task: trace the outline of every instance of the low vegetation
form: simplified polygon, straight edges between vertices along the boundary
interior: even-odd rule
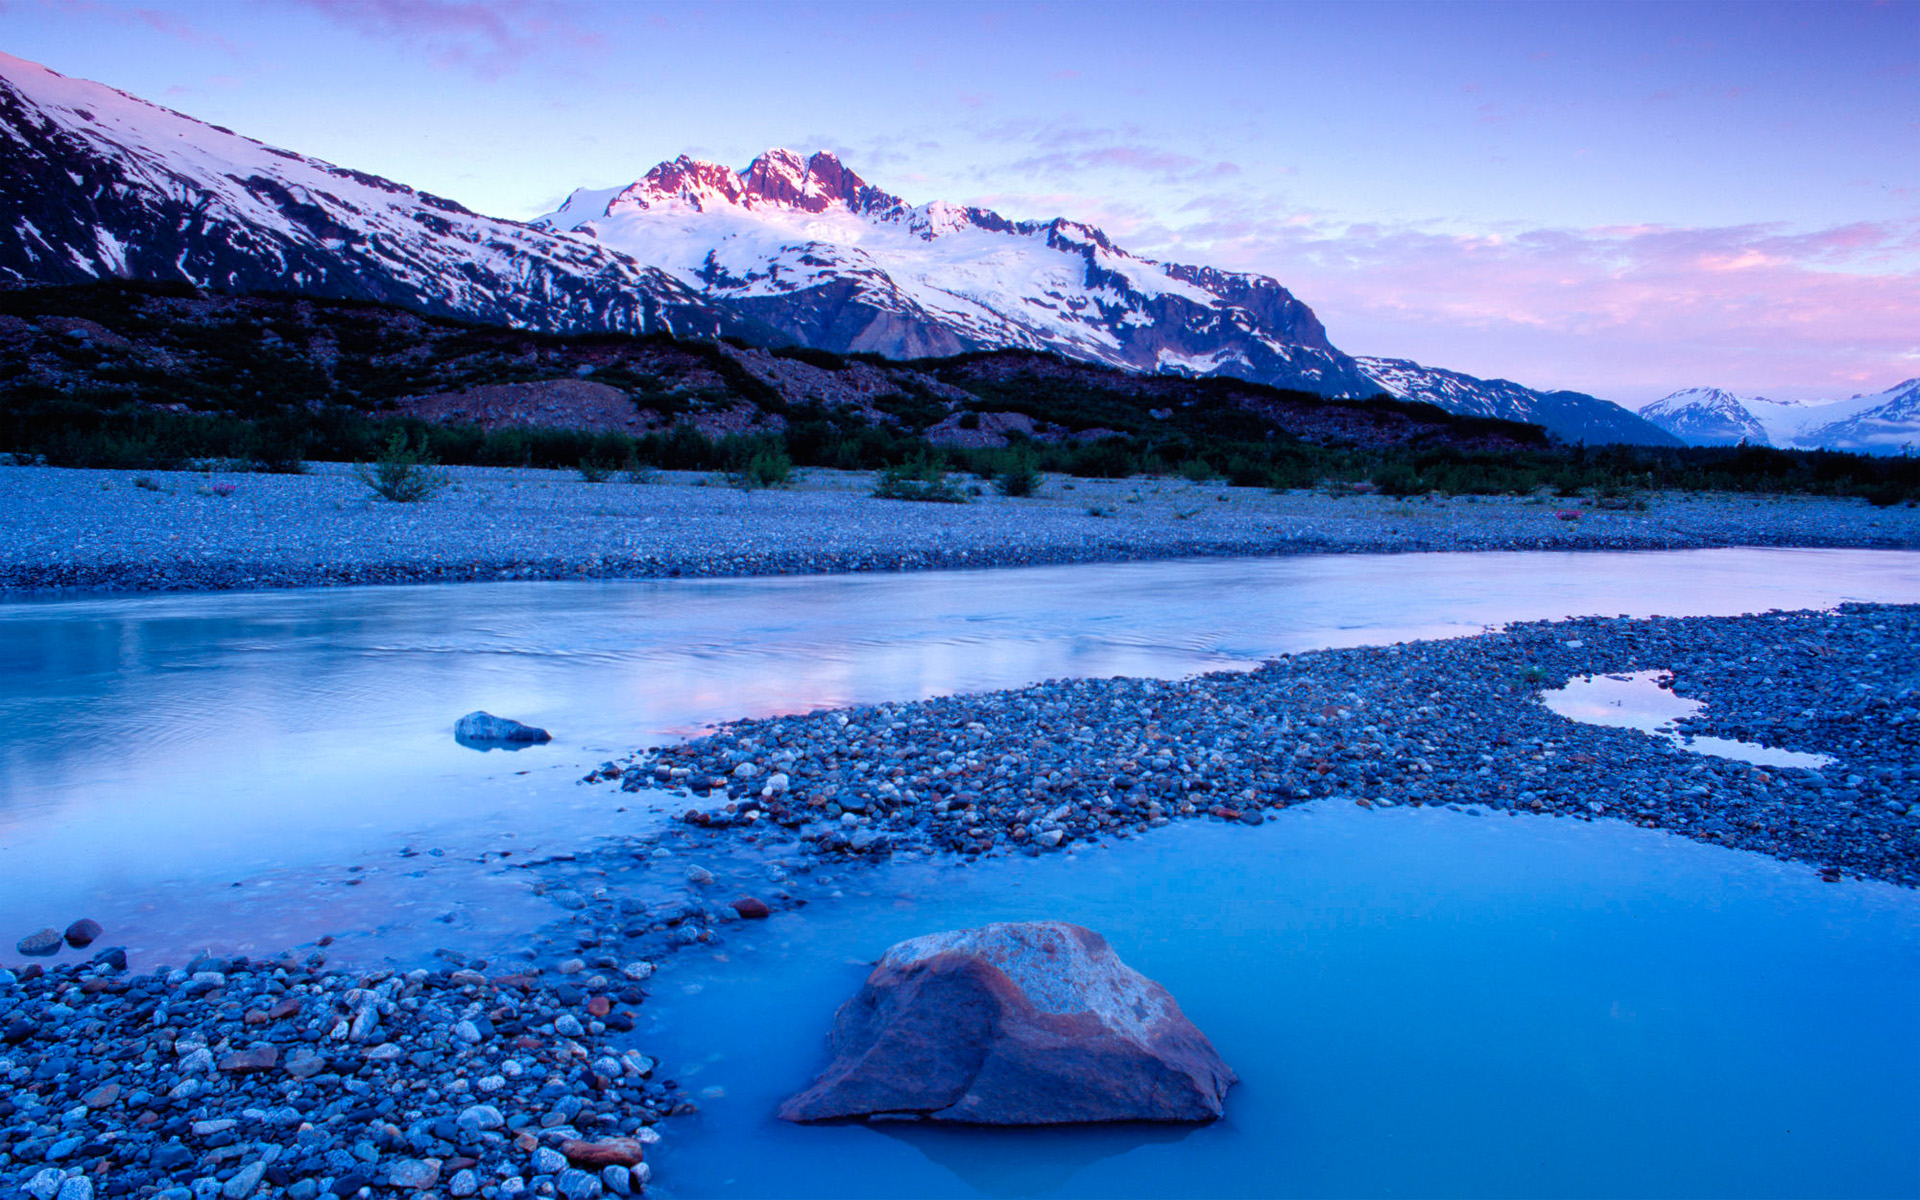
[[[424,438],[416,449],[404,432],[395,431],[373,464],[358,463],[355,469],[356,476],[380,497],[396,503],[410,503],[428,500],[450,486],[451,478],[426,450]]]
[[[1878,504],[1920,503],[1920,459],[1752,447],[1568,446],[1551,442],[1536,426],[1449,415],[1433,407],[1386,399],[1337,401],[1229,380],[1139,376],[1026,352],[980,353],[906,363],[792,347],[772,355],[819,371],[882,370],[898,389],[852,403],[793,402],[743,366],[734,347],[660,337],[562,337],[440,320],[377,305],[261,297],[213,296],[166,285],[111,283],[0,291],[0,450],[58,466],[293,472],[311,460],[365,463],[371,480],[402,471],[401,491],[435,474],[435,463],[556,468],[596,481],[676,469],[715,474],[746,489],[785,485],[796,466],[881,470],[880,493],[917,500],[966,500],[971,491],[950,481],[968,475],[1010,498],[1035,494],[1044,478],[1162,476],[1272,489],[1359,487],[1393,496],[1554,493],[1628,507],[1661,490],[1857,496]],[[656,432],[494,427],[424,419],[405,411],[407,397],[555,378],[587,378],[623,391]],[[981,412],[1033,427],[995,447],[943,444],[929,433],[941,421],[970,433],[984,427]],[[701,432],[740,425],[715,418],[744,411],[752,418],[742,433]],[[417,461],[395,461],[394,446]]]

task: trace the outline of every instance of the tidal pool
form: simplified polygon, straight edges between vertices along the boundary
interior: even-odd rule
[[[1338,555],[854,576],[567,583],[553,582],[23,600],[0,604],[0,951],[26,931],[90,914],[139,952],[178,959],[203,946],[269,951],[351,927],[370,951],[404,957],[444,943],[481,944],[527,927],[499,865],[654,826],[653,802],[574,783],[598,761],[733,718],[1006,687],[1066,676],[1185,676],[1308,649],[1467,634],[1511,621],[1590,614],[1689,615],[1832,606],[1845,600],[1920,601],[1920,552],[1744,549],[1688,552]],[[452,741],[453,720],[477,708],[549,727],[556,741],[517,752],[475,753]]]
[[[689,951],[656,979],[643,1045],[666,1060],[703,1112],[675,1122],[652,1158],[666,1194],[692,1197],[1911,1196],[1920,1168],[1911,1104],[1920,1082],[1920,894],[1883,884],[1824,884],[1813,870],[1616,823],[1408,808],[1369,811],[1331,800],[1282,811],[1258,828],[1187,822],[1105,850],[954,866],[901,863],[840,878],[844,896],[734,930],[719,961]],[[1074,920],[1102,932],[1127,962],[1167,987],[1243,1079],[1211,1126],[996,1130],[904,1124],[793,1126],[772,1113],[824,1065],[831,1017],[890,943],[929,931],[1040,917]]]
[[[1832,756],[1718,737],[1682,735],[1676,723],[1705,711],[1705,702],[1679,697],[1667,685],[1672,678],[1669,672],[1650,670],[1617,675],[1586,676],[1570,680],[1563,686],[1540,693],[1545,707],[1571,720],[1612,727],[1633,729],[1664,738],[1692,752],[1768,766],[1819,769],[1834,762]]]

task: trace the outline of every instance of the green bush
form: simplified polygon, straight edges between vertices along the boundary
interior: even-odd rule
[[[743,453],[738,464],[727,471],[727,480],[734,487],[745,489],[769,488],[788,485],[794,465],[785,450],[775,442],[753,446]]]
[[[397,429],[389,439],[383,451],[371,467],[365,463],[356,464],[355,475],[379,496],[393,502],[402,503],[420,502],[431,498],[451,485],[451,478],[427,452],[424,438],[418,450],[412,446],[405,431]]]
[[[947,503],[968,503],[970,499],[948,480],[945,472],[929,454],[908,462],[882,470],[872,494],[873,498],[913,501]]]
[[[994,478],[994,486],[999,495],[1010,497],[1032,497],[1039,489],[1042,478],[1031,458],[1020,454]]]

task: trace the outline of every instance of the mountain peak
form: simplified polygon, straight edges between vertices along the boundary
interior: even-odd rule
[[[772,149],[755,158],[744,173],[747,192],[758,200],[818,213],[838,203],[858,212],[865,196],[873,191],[865,180],[848,168],[831,152],[820,150],[804,161],[796,152],[785,149]]]
[[[808,157],[786,148],[772,148],[755,157],[745,169],[738,172],[726,165],[684,156],[657,165],[614,197],[607,209],[608,215],[623,210],[684,206],[703,213],[731,207],[746,209],[784,208],[818,215],[836,207],[859,213],[900,207],[901,201],[872,187],[829,151],[819,151]]]

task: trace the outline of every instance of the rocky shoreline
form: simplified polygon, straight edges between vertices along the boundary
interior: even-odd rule
[[[804,471],[791,488],[743,491],[707,476],[661,472],[645,483],[587,483],[572,473],[501,468],[452,468],[453,489],[425,503],[398,504],[377,500],[345,465],[318,464],[298,476],[0,468],[0,591],[185,591],[530,579],[602,579],[894,571],[1225,556],[1350,552],[1685,549],[1742,545],[1920,549],[1920,508],[1821,498],[1666,494],[1649,497],[1645,512],[1556,498],[1466,497],[1400,500],[1382,496],[1283,493],[1174,479],[1103,480],[1048,478],[1038,498],[1009,499],[982,485],[967,505],[874,500],[869,472]]]
[[[325,952],[266,961],[200,958],[184,967],[128,974],[125,953],[110,949],[85,962],[0,972],[0,1194],[59,1200],[130,1196],[246,1198],[265,1188],[294,1200],[392,1190],[494,1198],[534,1193],[578,1200],[640,1192],[651,1174],[643,1156],[660,1118],[686,1107],[672,1080],[655,1081],[653,1059],[618,1045],[653,965],[640,961],[604,974],[577,960],[554,982],[534,973],[483,974],[485,962],[407,971],[347,972],[329,968]]]
[[[409,1191],[493,1200],[525,1194],[579,1200],[644,1191],[658,1125],[697,1106],[633,1041],[644,982],[685,948],[722,946],[736,924],[805,905],[808,894],[869,872],[890,856],[1079,853],[1183,819],[1258,825],[1279,808],[1316,801],[1629,821],[1705,842],[1809,864],[1825,875],[1920,885],[1920,605],[1723,618],[1595,618],[1523,624],[1470,638],[1296,654],[1248,671],[1170,682],[1134,679],[1057,681],[1006,691],[732,723],[705,737],[598,766],[584,782],[666,799],[682,814],[661,835],[608,842],[522,866],[559,912],[514,963],[465,960],[451,951],[416,969],[330,967],[324,952],[269,961],[209,960],[129,974],[123,953],[0,974],[0,1195],[244,1200],[265,1190],[300,1200]],[[1657,736],[1567,721],[1539,703],[1539,692],[1587,673],[1671,670],[1676,692],[1708,702],[1688,731],[1835,755],[1825,770],[1763,768],[1688,752]]]
[[[682,820],[710,829],[779,829],[828,853],[867,856],[906,849],[961,854],[1040,853],[1137,835],[1179,818],[1259,823],[1274,809],[1327,798],[1369,806],[1430,805],[1623,820],[1709,842],[1811,864],[1826,872],[1920,887],[1920,664],[1920,606],[1847,606],[1838,612],[1773,613],[1735,618],[1591,618],[1522,624],[1470,638],[1296,654],[1247,671],[1172,682],[1132,679],[1059,681],[1011,691],[733,723],[709,736],[603,765],[587,778],[632,789],[665,789],[689,804]],[[1575,723],[1546,709],[1538,694],[1582,675],[1671,670],[1676,693],[1709,703],[1682,730],[1834,755],[1823,770],[1762,767],[1696,753],[1638,731]]]

